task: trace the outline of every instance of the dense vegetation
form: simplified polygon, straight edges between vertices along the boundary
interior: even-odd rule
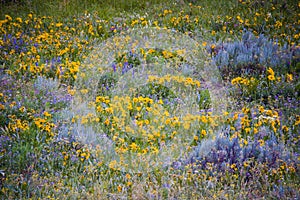
[[[47,1],[5,0],[0,2],[0,194],[2,199],[230,199],[300,199],[300,150],[300,80],[300,20],[299,15],[300,3],[293,1],[206,0],[202,1],[117,0],[111,1],[81,0]]]

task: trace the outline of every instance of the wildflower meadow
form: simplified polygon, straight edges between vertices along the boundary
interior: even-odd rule
[[[293,0],[278,1],[218,0],[127,0],[100,1],[94,0],[52,0],[48,1],[34,0],[1,0],[0,12],[0,199],[300,199],[300,14],[300,2]]]

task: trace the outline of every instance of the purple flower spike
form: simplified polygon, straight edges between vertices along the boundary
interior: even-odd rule
[[[116,72],[116,66],[114,62],[112,65],[114,72]]]

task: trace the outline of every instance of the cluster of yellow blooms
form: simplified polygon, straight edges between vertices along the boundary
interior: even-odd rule
[[[276,77],[275,79],[275,74],[272,68],[269,68],[267,71],[268,76],[268,80],[273,81],[275,81]]]
[[[180,84],[184,84],[186,86],[195,86],[199,88],[200,86],[200,81],[194,79],[190,77],[178,76],[173,76],[169,74],[161,77],[157,76],[149,76],[148,78],[148,82],[152,82],[160,84],[172,82],[175,82]]]
[[[9,130],[13,132],[24,131],[29,130],[29,128],[28,121],[26,120],[16,119],[16,117],[14,116],[10,116],[10,118],[12,122],[9,123],[8,128]]]
[[[50,137],[54,136],[53,128],[55,127],[55,124],[51,122],[48,121],[51,120],[52,115],[47,112],[44,112],[44,116],[42,117],[34,117],[29,113],[23,113],[27,115],[28,119],[29,120],[23,120],[18,118],[14,115],[9,116],[10,121],[8,125],[8,130],[16,133],[17,131],[18,133],[29,130],[31,123],[30,121],[32,120],[34,124],[38,129],[38,130],[46,132]]]
[[[231,80],[232,85],[239,85],[248,86],[255,85],[258,81],[257,79],[253,77],[247,78],[240,77],[236,77]],[[277,80],[278,82],[282,81],[282,79],[281,77],[277,77],[276,78],[275,73],[272,68],[268,68],[266,72],[267,74],[267,79],[268,81],[273,82]],[[291,74],[286,74],[285,79],[286,82],[290,82],[293,81],[293,75]]]
[[[256,80],[256,79],[252,77],[251,76],[250,80],[246,78],[239,77],[235,77],[237,78],[232,79],[231,83],[234,85],[240,84],[241,85],[245,85],[247,86],[251,84],[251,82],[257,81]]]
[[[167,110],[163,106],[163,101],[159,100],[155,101],[151,98],[139,96],[140,97],[132,97],[128,96],[122,97],[115,96],[111,100],[107,97],[99,96],[96,99],[96,109],[99,114],[98,116],[100,119],[99,125],[104,127],[102,128],[109,132],[114,140],[117,144],[117,152],[125,152],[129,150],[142,153],[151,152],[151,148],[156,153],[159,144],[173,139],[177,133],[177,132],[181,130],[185,132],[202,127],[203,129],[200,134],[195,139],[207,137],[207,133],[204,129],[208,128],[208,124],[214,122],[210,116],[201,116],[188,114],[183,116],[177,116]],[[130,142],[129,138],[133,137],[138,138],[144,142],[139,143],[135,142]],[[194,133],[190,133],[192,138]]]
[[[274,110],[266,109],[262,106],[259,106],[255,111],[245,107],[243,108],[241,113],[239,112],[234,113],[233,117],[226,118],[227,123],[231,126],[230,129],[233,133],[230,138],[240,137],[239,138],[243,139],[245,145],[246,143],[247,145],[247,138],[251,137],[260,132],[262,127],[268,127],[276,135],[278,134],[278,130],[281,129],[285,132],[289,132],[289,128],[286,126],[281,124],[281,121],[278,112]],[[259,141],[262,147],[264,144],[264,140]],[[251,116],[253,114],[257,115],[255,117]]]
[[[5,19],[0,21],[0,31],[1,35],[0,40],[0,45],[4,47],[8,47],[14,44],[13,48],[8,48],[9,52],[3,56],[4,60],[11,63],[11,67],[6,70],[6,73],[17,76],[25,74],[31,77],[34,77],[43,75],[66,80],[69,79],[73,81],[76,79],[76,75],[79,69],[80,63],[77,58],[88,44],[87,40],[86,40],[74,35],[78,27],[76,29],[60,22],[55,22],[52,17],[37,17],[30,13],[25,19],[19,18],[14,19],[7,15]],[[24,26],[27,29],[33,29],[30,34],[23,33]],[[5,38],[5,34],[10,34],[11,38]],[[80,24],[81,27],[84,24]]]

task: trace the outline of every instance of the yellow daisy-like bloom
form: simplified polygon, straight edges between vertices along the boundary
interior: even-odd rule
[[[164,16],[168,14],[170,12],[168,10],[164,10]]]
[[[104,123],[105,125],[109,125],[110,122],[109,119],[106,119]]]
[[[131,179],[131,175],[127,173],[126,175],[125,175],[127,179]]]
[[[60,23],[56,23],[55,27],[56,25],[56,27],[60,27],[64,24]]]
[[[293,75],[291,74],[287,74],[286,77],[287,82],[289,82],[293,81]]]
[[[261,139],[259,140],[260,146],[264,146],[265,145],[265,141]]]
[[[167,59],[173,57],[173,56],[172,52],[171,52],[164,50],[162,53],[165,59],[166,58]]]
[[[140,148],[136,145],[137,144],[133,142],[133,143],[128,146],[134,151],[138,150]]]
[[[122,186],[120,184],[117,188],[119,193],[120,192],[122,191]]]
[[[289,130],[289,128],[288,127],[284,125],[283,127],[282,125],[282,129],[284,132],[288,132]]]
[[[202,130],[201,133],[201,134],[204,138],[207,134],[206,130]]]
[[[274,75],[268,75],[268,79],[271,81],[272,81],[276,80]]]
[[[22,18],[18,18],[20,17],[16,18],[16,22],[17,21],[20,23],[24,22],[22,20]]]
[[[234,85],[240,83],[240,81],[243,79],[241,77],[237,77],[233,79],[232,79],[231,83]]]
[[[253,133],[256,134],[258,133],[258,129],[257,128],[253,128]]]
[[[51,117],[52,115],[46,111],[44,113],[45,118],[46,117]]]
[[[297,115],[296,120],[294,125],[296,126],[300,124],[300,116],[298,116]]]
[[[259,109],[259,110],[262,114],[265,110],[263,106],[260,106]]]
[[[273,75],[274,77],[275,74],[272,68],[269,68],[267,71],[267,72],[269,75]]]
[[[148,51],[148,55],[149,54],[155,53],[155,49],[149,49]]]
[[[5,15],[5,19],[10,20],[8,21],[12,21],[12,17],[8,15]]]

